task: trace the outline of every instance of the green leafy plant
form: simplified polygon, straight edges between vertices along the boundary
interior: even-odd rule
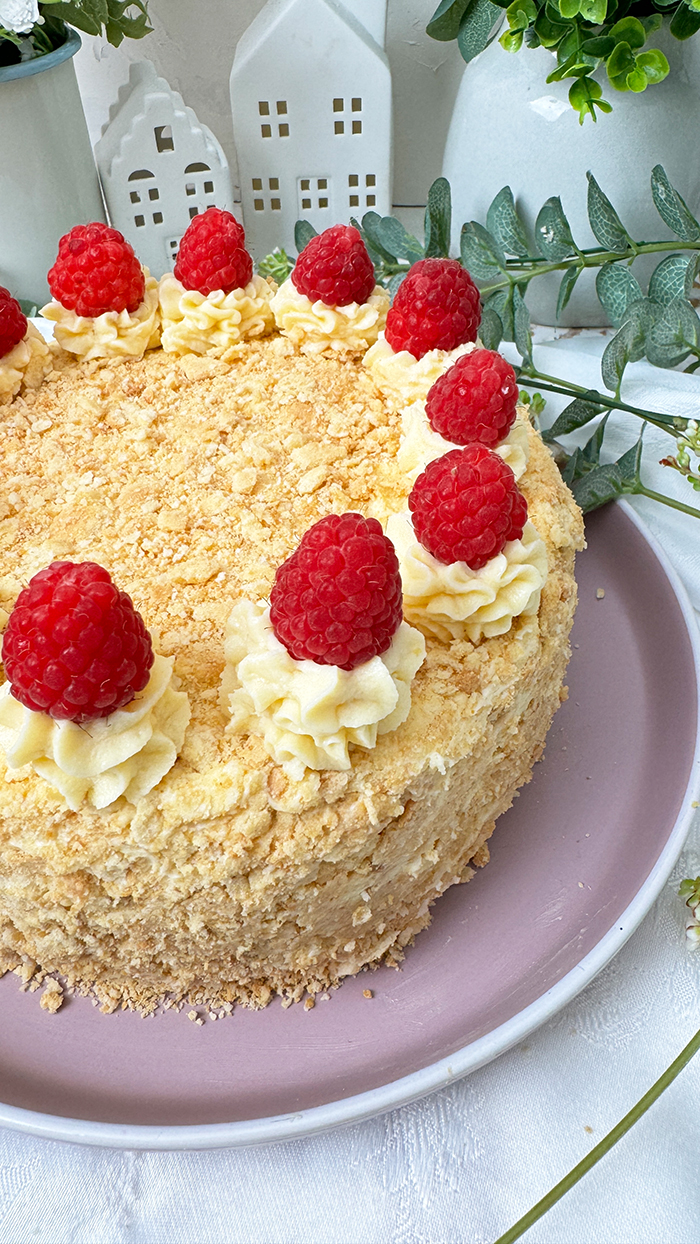
[[[91,35],[105,34],[109,42],[116,47],[126,38],[140,39],[152,31],[148,16],[148,0],[58,0],[54,4],[39,0],[17,0],[0,0],[0,66],[27,61],[50,53],[65,42],[69,26]]]
[[[662,221],[676,234],[676,240],[635,241],[592,174],[588,174],[588,217],[598,247],[579,248],[558,196],[547,199],[529,230],[518,211],[511,188],[504,187],[489,206],[485,223],[466,221],[460,232],[460,260],[479,286],[482,299],[481,340],[486,347],[497,350],[502,340],[513,342],[522,359],[517,370],[520,382],[534,382],[541,393],[558,393],[570,398],[568,406],[542,436],[552,446],[564,477],[585,513],[623,495],[642,495],[700,519],[700,509],[648,488],[641,477],[642,436],[646,422],[666,432],[672,440],[663,464],[683,475],[693,489],[700,490],[700,436],[696,422],[637,407],[622,400],[621,389],[626,365],[643,358],[663,369],[685,364],[689,373],[700,367],[700,319],[689,297],[700,266],[700,226],[659,164],[651,173],[651,196]],[[601,305],[617,330],[604,351],[600,371],[604,389],[592,390],[538,370],[533,359],[530,313],[526,301],[529,284],[540,276],[561,272],[556,314],[565,309],[582,271],[597,268],[596,290]],[[393,295],[414,262],[424,257],[449,255],[451,233],[451,197],[449,183],[441,177],[429,188],[422,243],[394,217],[368,212],[354,225],[360,230],[375,267],[376,278]],[[638,443],[614,462],[601,462],[608,414],[616,409],[638,416],[642,425]],[[636,257],[656,253],[661,257],[644,292],[632,269]],[[560,442],[590,424],[595,426],[586,444],[568,449]],[[301,251],[315,232],[308,222],[298,220],[295,231],[296,250]],[[259,268],[267,274],[281,253],[275,251]],[[276,279],[285,278],[293,263],[284,252],[284,264]]]
[[[587,115],[596,121],[598,112],[613,111],[593,73],[604,65],[609,84],[615,91],[639,93],[662,80],[670,73],[667,58],[661,50],[645,45],[664,24],[676,39],[685,40],[700,30],[700,0],[511,0],[441,0],[427,27],[427,33],[438,41],[456,41],[466,63],[483,50],[494,36],[504,16],[508,27],[499,40],[508,52],[518,52],[523,47],[547,47],[556,57],[556,66],[545,80],[549,83],[572,78],[568,99],[582,125]]]

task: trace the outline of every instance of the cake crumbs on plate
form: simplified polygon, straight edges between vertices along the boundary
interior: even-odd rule
[[[596,588],[596,599],[600,600],[604,599],[605,595],[605,590],[601,587]]]
[[[49,977],[46,981],[44,989],[40,999],[40,1007],[50,1014],[54,1014],[61,1008],[64,998],[62,985],[56,980]]]
[[[305,999],[304,1004],[304,1008],[306,1012],[314,1008],[315,1004],[315,1000],[313,996],[310,996]]]
[[[372,990],[370,989],[364,989],[363,992],[363,997],[369,999],[373,998],[374,995]]]

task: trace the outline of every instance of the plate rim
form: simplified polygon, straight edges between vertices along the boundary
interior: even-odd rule
[[[42,1138],[90,1146],[158,1151],[189,1151],[252,1146],[311,1136],[344,1125],[352,1125],[411,1103],[471,1073],[517,1044],[570,1002],[622,948],[659,896],[680,854],[695,814],[694,802],[700,798],[700,628],[687,591],[667,553],[628,500],[616,501],[646,541],[664,572],[679,605],[693,654],[698,714],[694,752],[684,797],[669,837],[652,870],[616,923],[581,961],[538,998],[502,1024],[448,1056],[396,1080],[355,1095],[294,1112],[228,1123],[157,1126],[107,1123],[48,1114],[0,1103],[0,1126]]]

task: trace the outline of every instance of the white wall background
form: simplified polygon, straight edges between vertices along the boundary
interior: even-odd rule
[[[235,198],[240,198],[229,99],[229,76],[237,41],[262,6],[265,0],[150,0],[149,8],[155,32],[141,41],[126,41],[116,50],[103,40],[83,36],[83,46],[75,62],[92,141],[96,140],[120,85],[128,79],[129,61],[148,57],[204,123],[210,126],[223,146],[231,167]],[[392,70],[394,98],[394,199],[397,206],[424,205],[429,184],[440,174],[444,145],[454,100],[464,66],[455,44],[439,44],[425,35],[425,27],[436,5],[436,0],[389,0],[386,47]]]

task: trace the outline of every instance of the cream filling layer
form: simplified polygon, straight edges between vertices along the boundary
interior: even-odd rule
[[[38,387],[53,366],[50,348],[38,330],[32,323],[28,321],[26,333],[22,340],[0,359],[0,406],[8,404],[22,389],[33,389]]]
[[[31,711],[15,699],[7,682],[0,688],[0,747],[4,752],[8,768],[15,769],[28,765],[62,795],[71,810],[76,811],[85,800],[97,809],[107,807],[122,795],[133,804],[155,787],[172,767],[182,746],[190,715],[189,696],[173,687],[173,659],[156,655],[147,686],[129,704],[106,717],[79,726],[71,721],[57,721],[45,713]]]
[[[394,730],[408,718],[411,701],[411,683],[425,656],[425,638],[405,622],[401,624],[388,651],[349,671],[307,660],[295,661],[275,636],[265,604],[242,601],[235,605],[227,622],[224,647],[226,662],[222,677],[220,699],[222,710],[231,717],[228,728],[232,733],[261,735],[268,752],[293,780],[302,780],[306,769],[350,770],[349,748],[352,743],[369,750],[375,747],[378,736]]]
[[[470,353],[479,346],[478,342],[465,343],[448,352],[436,349],[428,352],[419,360],[407,351],[394,352],[382,333],[365,355],[363,361],[377,387],[396,410],[419,400],[424,400],[435,381],[461,356]]]
[[[274,328],[274,318],[271,306],[273,287],[259,275],[254,275],[246,286],[224,294],[223,290],[217,290],[206,296],[195,290],[188,290],[170,273],[161,278],[159,292],[162,326],[161,344],[165,351],[179,355],[191,353],[226,359],[227,352],[235,353],[242,342],[270,334]]]
[[[85,360],[97,358],[142,358],[147,349],[156,348],[160,342],[160,320],[157,282],[144,267],[145,289],[143,301],[134,313],[109,311],[95,317],[82,317],[53,301],[41,309],[41,315],[55,324],[54,336],[64,350]]]
[[[416,539],[409,512],[390,516],[387,526],[387,534],[394,544],[399,560],[404,593],[404,614],[408,621],[425,633],[444,641],[468,638],[472,643],[509,632],[515,617],[536,614],[548,569],[546,548],[532,523],[527,521],[521,539],[508,542],[502,551],[477,572],[460,560],[448,566],[438,561]]]
[[[459,447],[444,438],[432,428],[425,413],[425,400],[419,400],[405,407],[401,413],[402,427],[397,462],[401,470],[406,474],[411,485],[430,462]],[[529,442],[526,422],[520,416],[512,426],[507,436],[494,450],[511,468],[517,481],[526,470],[529,457]]]
[[[337,352],[363,352],[377,340],[380,332],[384,328],[389,307],[389,296],[382,287],[376,286],[367,303],[359,304],[354,302],[342,307],[329,307],[319,300],[312,303],[308,297],[297,290],[290,276],[282,285],[272,299],[272,307],[279,330],[305,353],[314,354],[330,349]]]

